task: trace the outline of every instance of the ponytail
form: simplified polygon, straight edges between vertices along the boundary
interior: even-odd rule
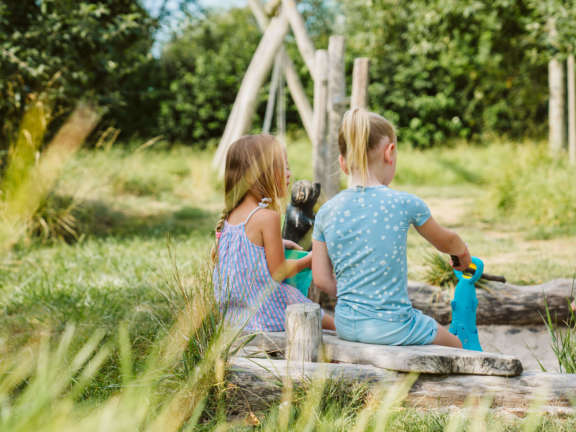
[[[360,173],[363,185],[367,184],[368,172],[368,144],[370,133],[370,120],[367,112],[358,108],[356,108],[345,113],[340,131],[347,145],[344,155],[348,163],[350,170],[358,171]]]
[[[388,137],[390,141],[395,142],[396,138],[394,127],[389,121],[378,115],[360,108],[355,108],[346,112],[343,117],[342,124],[339,131],[339,137],[338,141],[340,153],[346,159],[350,172],[354,171],[359,173],[362,180],[362,184],[365,186],[368,179],[368,160],[369,152],[379,144],[382,138]]]

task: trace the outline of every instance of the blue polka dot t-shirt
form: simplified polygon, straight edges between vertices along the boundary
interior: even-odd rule
[[[407,291],[407,260],[406,253],[407,233],[411,224],[417,226],[424,224],[430,217],[429,208],[421,199],[412,194],[396,191],[382,185],[381,186],[365,187],[358,186],[344,190],[323,205],[316,216],[313,236],[314,240],[325,242],[336,277],[338,304],[344,304],[367,316],[390,321],[404,321],[412,316],[412,307]]]

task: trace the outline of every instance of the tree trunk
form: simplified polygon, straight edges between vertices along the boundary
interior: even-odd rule
[[[283,50],[282,57],[283,70],[291,96],[294,102],[306,131],[310,140],[313,141],[313,113],[311,105],[307,97],[303,86],[293,63],[286,50]],[[249,0],[249,4],[261,30],[264,31],[269,27],[269,18],[259,0]],[[276,1],[280,4],[280,0]]]
[[[352,89],[350,108],[360,108],[367,109],[368,105],[368,95],[369,73],[369,58],[356,58],[354,62],[353,72]]]
[[[277,17],[272,19],[262,38],[247,70],[236,98],[223,135],[214,159],[214,166],[220,169],[220,174],[223,173],[226,152],[231,144],[249,130],[251,124],[251,120],[258,102],[258,93],[269,73],[275,57],[281,46],[288,31],[288,22],[286,16],[282,13]]]
[[[328,58],[329,62],[328,85],[328,133],[326,143],[326,149],[325,172],[326,182],[323,188],[327,198],[331,198],[339,192],[340,188],[340,170],[338,162],[338,135],[343,113],[347,107],[346,98],[345,67],[345,40],[343,36],[331,36],[329,40]]]
[[[568,126],[569,160],[572,165],[576,164],[576,92],[575,69],[575,59],[573,54],[568,56],[567,65],[567,77],[568,99]]]
[[[326,50],[317,50],[315,63],[317,68],[316,73],[316,78],[314,84],[314,105],[313,128],[314,133],[313,146],[313,159],[314,181],[321,183],[323,190],[326,184],[326,168],[325,164],[326,156],[326,127],[327,113],[328,91],[328,54]]]
[[[565,135],[565,123],[564,112],[565,108],[564,95],[564,75],[563,64],[556,58],[552,58],[549,62],[548,68],[549,90],[549,148],[552,155],[558,156],[564,145]],[[557,32],[554,18],[549,20],[550,34],[550,40],[553,45],[557,37]]]
[[[283,0],[282,3],[283,9],[287,16],[296,40],[296,43],[305,63],[309,70],[312,77],[316,80],[315,53],[315,49],[306,29],[305,22],[297,8],[295,0]]]

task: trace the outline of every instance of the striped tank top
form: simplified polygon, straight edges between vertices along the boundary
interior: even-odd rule
[[[278,282],[273,279],[269,271],[263,246],[259,246],[250,241],[246,233],[246,225],[255,212],[268,206],[265,198],[248,216],[244,222],[238,225],[230,225],[226,220],[220,235],[217,248],[218,258],[217,264],[214,270],[213,281],[216,298],[227,320],[234,325],[249,331],[284,331],[285,321],[285,309],[290,304],[312,302],[295,288],[287,284]]]

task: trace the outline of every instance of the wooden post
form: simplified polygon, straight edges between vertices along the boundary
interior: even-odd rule
[[[288,22],[286,16],[282,13],[278,16],[272,19],[262,38],[247,70],[236,98],[222,138],[214,159],[214,166],[220,168],[220,174],[223,171],[225,156],[229,145],[244,134],[250,128],[251,120],[257,104],[259,91],[269,73],[276,55],[281,46],[288,31]]]
[[[290,305],[286,308],[286,359],[295,362],[297,367],[304,362],[314,362],[318,360],[320,346],[322,341],[321,318],[320,305],[313,303],[299,303]]]
[[[569,160],[572,165],[576,164],[576,93],[575,70],[575,61],[574,54],[568,55],[567,66],[567,72],[568,104],[568,128]]]
[[[314,65],[315,57],[315,49],[306,29],[305,22],[297,8],[295,0],[283,0],[282,3],[283,9],[287,15],[291,27],[295,37],[298,48],[313,78],[316,79],[315,72],[316,70]]]
[[[327,106],[328,98],[328,54],[326,50],[318,50],[315,57],[316,73],[316,78],[314,84],[314,102],[313,125],[313,160],[314,180],[320,183],[325,189],[326,181],[325,171],[326,129]]]
[[[350,103],[351,108],[361,108],[366,109],[368,106],[368,94],[369,72],[369,58],[356,58],[354,62],[352,83],[351,104]]]
[[[339,150],[338,149],[338,135],[343,113],[347,107],[346,98],[345,69],[345,63],[344,59],[345,51],[345,40],[343,36],[331,36],[329,40],[328,57],[329,61],[328,84],[328,133],[326,143],[325,173],[326,183],[323,187],[327,197],[330,198],[337,194],[340,189],[340,171],[338,161]]]
[[[313,113],[311,105],[306,95],[305,91],[295,67],[291,59],[286,50],[282,50],[282,58],[283,70],[290,93],[297,109],[305,129],[311,141],[313,141],[313,126],[312,121],[313,117]],[[269,25],[269,18],[267,14],[259,0],[247,0],[261,30],[265,31]],[[274,0],[275,2],[280,3],[280,0]],[[268,2],[267,7],[272,3]]]
[[[564,109],[565,109],[564,100],[564,75],[563,64],[556,58],[552,58],[549,62],[548,68],[549,90],[549,148],[551,153],[557,156],[559,152],[564,146],[565,134],[564,130],[565,126]],[[557,37],[557,33],[554,19],[549,20],[550,34],[550,39],[553,44]]]

